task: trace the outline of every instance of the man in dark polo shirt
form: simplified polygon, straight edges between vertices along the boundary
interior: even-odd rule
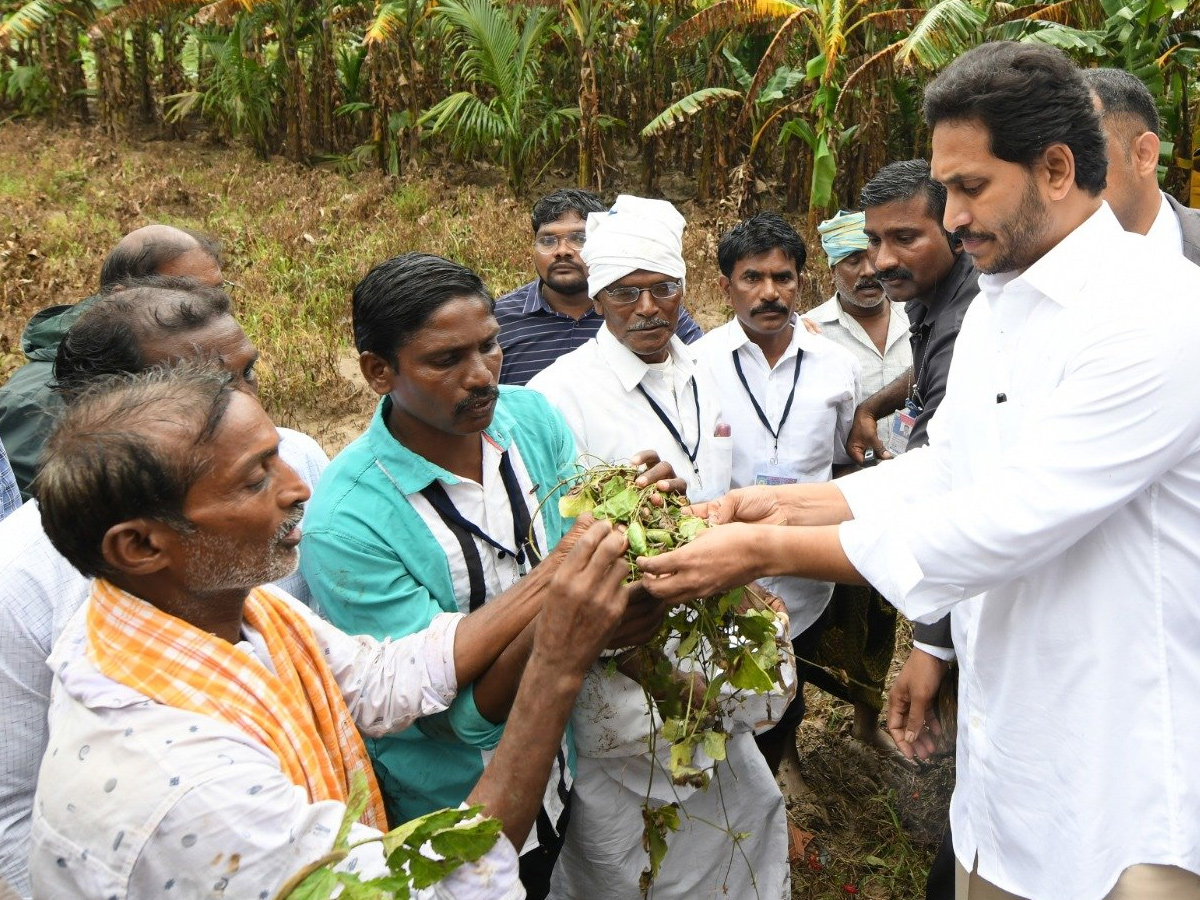
[[[907,304],[914,367],[858,406],[847,451],[861,463],[865,449],[872,448],[882,458],[928,444],[927,428],[946,391],[947,378],[957,337],[967,309],[978,293],[978,273],[971,260],[941,226],[946,202],[946,187],[931,179],[929,163],[919,159],[890,163],[862,188],[860,196],[868,239],[868,254],[890,299]],[[932,624],[914,624],[912,652],[889,692],[888,727],[892,734],[910,718],[930,719],[932,729],[938,727],[935,713],[927,711],[954,651],[950,635],[950,616]],[[953,856],[948,832],[925,887],[927,900],[949,900],[953,895]],[[875,420],[898,410],[907,427],[891,436],[890,452],[878,441]],[[897,742],[904,755],[928,757],[933,739],[922,736],[922,744],[913,739]]]
[[[559,357],[579,347],[596,334],[603,320],[595,310],[587,291],[588,269],[578,254],[585,241],[585,220],[589,212],[603,212],[608,208],[596,195],[583,190],[567,188],[554,191],[537,201],[532,210],[536,279],[499,298],[495,305],[494,314],[501,328],[499,340],[504,355],[499,379],[502,384],[524,385],[535,375]],[[676,334],[687,344],[697,340],[703,333],[685,310],[681,310]]]

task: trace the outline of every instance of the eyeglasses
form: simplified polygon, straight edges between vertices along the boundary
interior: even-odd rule
[[[637,302],[643,293],[649,293],[654,298],[660,300],[668,300],[676,298],[681,294],[683,287],[681,283],[668,281],[655,284],[646,288],[630,287],[605,288],[603,291],[611,302],[620,305],[627,305]]]
[[[546,254],[553,253],[558,249],[560,242],[565,241],[569,248],[577,251],[583,248],[586,242],[586,232],[571,232],[566,234],[558,235],[545,234],[535,238],[534,244],[537,251]]]

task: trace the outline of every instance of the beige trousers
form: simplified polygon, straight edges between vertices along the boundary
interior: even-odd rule
[[[1113,889],[1103,900],[1200,900],[1200,876],[1177,867],[1158,865],[1134,865],[1124,871]],[[968,873],[962,865],[956,861],[955,872],[955,900],[1027,900],[1003,890],[981,878],[974,872]]]

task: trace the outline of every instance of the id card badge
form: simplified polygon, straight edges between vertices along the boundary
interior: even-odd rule
[[[889,451],[895,455],[903,454],[907,448],[915,422],[919,410],[911,400],[906,402],[905,408],[899,411],[893,419],[892,430],[888,446]]]
[[[755,476],[754,484],[758,485],[777,486],[788,485],[797,483],[798,479],[781,473],[778,465],[765,460],[756,463],[754,467]]]

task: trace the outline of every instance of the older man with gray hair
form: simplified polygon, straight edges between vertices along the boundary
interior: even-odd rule
[[[727,702],[721,708],[729,737],[726,760],[714,764],[708,789],[671,782],[666,740],[655,740],[659,722],[636,679],[644,662],[640,654],[625,654],[618,672],[600,663],[590,669],[573,716],[578,756],[574,806],[550,892],[558,900],[623,900],[642,895],[642,877],[649,861],[643,845],[643,808],[677,804],[679,826],[665,838],[668,849],[653,884],[653,896],[659,900],[725,896],[781,899],[789,891],[783,798],[753,740],[752,730],[774,724],[767,715]],[[682,255],[683,216],[668,202],[621,195],[610,211],[589,214],[582,256],[589,269],[588,292],[605,321],[594,339],[559,359],[529,382],[561,410],[583,455],[610,463],[628,459],[641,447],[651,446],[685,478],[691,500],[720,496],[730,488],[732,443],[722,424],[717,386],[690,347],[674,336],[685,293],[686,268]],[[781,689],[771,703],[776,719],[788,703]],[[794,689],[794,669],[788,664],[785,679]]]

